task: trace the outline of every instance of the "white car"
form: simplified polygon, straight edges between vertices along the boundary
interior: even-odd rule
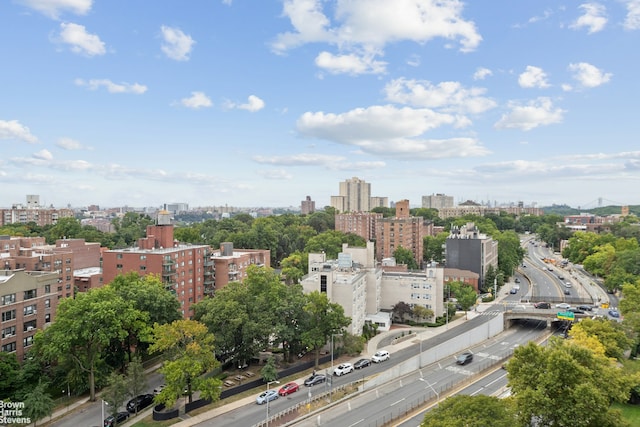
[[[376,352],[371,359],[371,361],[375,363],[379,363],[384,361],[389,360],[389,352],[384,350],[379,350],[381,351]]]
[[[354,369],[353,365],[350,363],[342,363],[335,368],[333,372],[333,375],[337,376],[341,376],[348,373],[352,372]]]
[[[572,306],[570,304],[566,303],[560,303],[555,305],[556,308],[567,309],[568,309]]]
[[[565,281],[564,286],[568,288],[572,287],[572,284],[570,282],[566,282]]]

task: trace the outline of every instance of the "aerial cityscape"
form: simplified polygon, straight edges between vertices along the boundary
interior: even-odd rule
[[[562,202],[574,207],[592,207],[599,196],[618,204],[636,204],[639,153],[636,142],[640,127],[634,115],[638,96],[633,52],[638,43],[639,16],[636,0],[565,5],[549,0],[519,3],[499,0],[487,5],[456,1],[351,1],[272,0],[256,2],[217,0],[185,4],[167,1],[157,8],[137,2],[78,0],[14,0],[0,3],[0,53],[6,66],[0,69],[0,80],[4,82],[0,110],[0,177],[3,207],[21,200],[25,194],[41,194],[43,205],[157,206],[167,200],[187,201],[191,206],[292,206],[308,194],[321,206],[328,206],[334,183],[356,175],[376,185],[377,191],[393,200],[408,199],[417,206],[421,195],[437,192],[453,195],[458,203],[466,200],[535,203],[540,207]]]
[[[212,0],[143,2],[116,0],[13,0],[0,3],[0,79],[3,83],[0,112],[0,425],[93,426],[365,426],[440,427],[457,425],[633,427],[640,424],[640,192],[640,160],[635,53],[640,41],[640,0],[559,3],[549,0],[481,4],[458,0]]]

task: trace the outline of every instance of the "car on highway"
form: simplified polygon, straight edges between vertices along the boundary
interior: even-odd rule
[[[256,400],[256,404],[257,404],[261,405],[273,400],[278,399],[278,391],[274,389],[270,389],[261,393],[261,394],[257,396]]]
[[[567,303],[560,303],[555,305],[556,308],[565,309],[565,310],[571,308],[571,305]]]
[[[379,350],[381,351],[376,352],[371,359],[371,361],[375,363],[379,363],[384,361],[389,360],[390,356],[388,351],[384,350]]]
[[[608,311],[609,316],[610,316],[614,318],[619,318],[620,316],[619,312],[617,310],[613,310],[613,309]]]
[[[281,396],[286,396],[299,390],[299,385],[295,382],[289,382],[281,387],[277,393]]]
[[[333,375],[337,376],[341,376],[345,374],[347,374],[353,371],[354,369],[353,365],[350,363],[342,363],[335,368],[333,372]]]
[[[575,314],[585,314],[585,311],[581,310],[578,308],[570,308],[566,311],[573,312]]]
[[[369,359],[363,358],[365,359],[361,359],[354,363],[354,367],[355,369],[359,369],[370,366],[371,362],[370,359]]]
[[[564,295],[571,295],[571,291],[568,289],[564,289],[563,291]]]
[[[548,302],[538,302],[534,304],[534,308],[539,309],[549,309],[551,308],[551,304]]]
[[[126,406],[127,411],[131,413],[135,413],[149,406],[153,403],[154,398],[154,394],[143,394],[135,397],[130,400],[129,401]]]
[[[569,282],[565,282],[564,285],[565,287],[570,288],[572,287],[572,284]]]
[[[581,305],[577,306],[578,309],[586,311],[592,311],[593,308],[591,306],[587,305]]]
[[[456,364],[461,365],[465,365],[473,360],[473,354],[470,352],[464,352],[456,357]]]
[[[309,387],[313,386],[317,384],[324,383],[326,380],[326,376],[323,374],[315,374],[308,378],[304,381],[304,385]]]
[[[515,278],[515,283],[520,283],[521,282],[519,278]]]
[[[104,421],[104,427],[115,427],[115,426],[123,424],[129,417],[129,413],[127,412],[119,412],[114,415],[108,416]]]

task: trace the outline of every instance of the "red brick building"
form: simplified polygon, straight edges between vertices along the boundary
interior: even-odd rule
[[[422,268],[424,237],[430,234],[429,229],[430,223],[426,222],[423,217],[410,217],[409,202],[407,199],[396,202],[396,213],[395,217],[389,218],[384,218],[378,221],[378,225],[376,233],[376,257],[379,262],[383,259],[392,257],[395,250],[400,247],[410,250],[413,254],[419,268]]]
[[[137,247],[118,250],[108,250],[103,252],[103,277],[104,283],[109,284],[117,275],[136,272],[143,276],[147,274],[157,274],[168,289],[178,298],[184,318],[192,318],[193,314],[192,305],[202,300],[206,294],[213,294],[215,276],[211,256],[211,248],[207,245],[193,245],[174,242],[174,226],[170,224],[169,216],[160,213],[158,217],[158,224],[147,226],[147,236],[139,240]]]
[[[250,249],[234,249],[232,242],[226,242],[221,244],[220,250],[213,252],[211,258],[215,266],[215,288],[219,289],[231,282],[241,282],[246,276],[246,269],[251,265],[270,267],[270,250]]]
[[[353,213],[335,214],[335,229],[342,232],[355,234],[363,238],[367,241],[375,241],[376,237],[376,232],[379,221],[381,221],[383,217],[383,213],[363,212],[357,212]]]

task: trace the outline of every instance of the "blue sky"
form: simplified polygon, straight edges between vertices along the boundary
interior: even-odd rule
[[[420,205],[421,196],[442,192],[460,200],[537,203],[538,207],[560,202],[585,208],[603,204],[640,204],[640,136],[638,65],[640,38],[640,0],[584,2],[545,0],[438,1],[420,0],[6,0],[0,3],[0,207],[25,202],[25,194],[39,194],[41,202],[58,206],[156,206],[171,202],[186,202],[193,206],[297,206],[308,195],[322,208],[338,193],[338,183],[354,176],[371,183],[373,195]]]

